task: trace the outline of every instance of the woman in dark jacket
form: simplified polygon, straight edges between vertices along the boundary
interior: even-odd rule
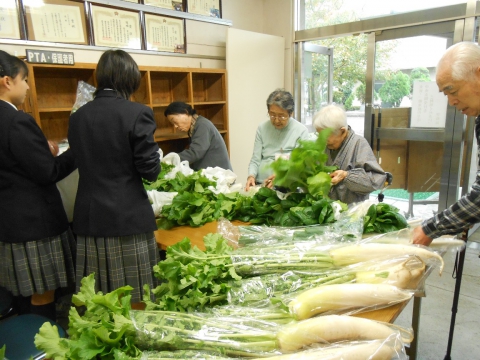
[[[152,109],[142,104],[129,101],[130,96],[139,88],[141,75],[137,65],[131,56],[123,50],[110,50],[102,54],[96,69],[97,88],[94,100],[79,108],[70,118],[68,140],[78,165],[79,181],[73,216],[73,228],[77,238],[77,288],[83,276],[95,273],[96,288],[105,293],[126,285],[133,286],[131,303],[141,303],[143,285],[157,286],[151,270],[160,260],[154,233],[157,228],[153,210],[143,186],[142,178],[152,181],[156,179],[161,169],[157,143],[153,140],[156,125]]]
[[[54,293],[56,289],[73,285],[75,279],[74,270],[75,244],[56,184],[75,169],[73,154],[68,150],[58,157],[52,156],[51,147],[34,119],[29,115],[17,109],[24,101],[29,87],[27,83],[28,69],[25,62],[0,50],[0,285],[7,289],[15,296],[31,297],[31,312],[43,315],[55,320],[55,312]]]

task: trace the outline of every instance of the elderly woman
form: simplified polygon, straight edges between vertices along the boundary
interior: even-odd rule
[[[204,117],[196,114],[196,110],[190,105],[183,102],[173,102],[165,109],[164,114],[169,121],[173,124],[175,128],[182,132],[187,132],[190,139],[190,144],[189,148],[182,151],[178,154],[182,161],[189,161],[190,167],[195,171],[209,167],[218,167],[229,170],[232,170],[226,145],[221,135],[212,122]]]
[[[366,200],[371,192],[382,188],[386,179],[386,174],[380,166],[377,161],[368,142],[362,137],[355,134],[351,127],[347,125],[347,118],[346,113],[341,107],[334,105],[328,105],[314,115],[313,124],[318,132],[328,128],[334,129],[327,141],[327,149],[328,159],[326,165],[333,165],[339,168],[330,174],[332,187],[329,196],[331,199],[338,200],[348,204],[359,202]]]
[[[294,101],[291,93],[282,89],[277,89],[270,94],[266,101],[268,113],[268,120],[260,124],[257,129],[253,153],[249,166],[249,175],[246,182],[245,190],[249,190],[251,186],[264,183],[267,180],[272,179],[272,170],[269,165],[279,157],[288,157],[291,151],[296,147],[298,139],[308,139],[308,129],[302,124],[291,117],[294,110]]]

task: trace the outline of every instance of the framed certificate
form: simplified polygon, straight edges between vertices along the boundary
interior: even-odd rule
[[[149,14],[145,14],[145,22],[146,38],[147,50],[152,50],[170,52],[185,53],[184,23],[184,19],[179,19]]]
[[[212,17],[221,18],[220,0],[188,0],[187,10],[189,13],[193,13]]]
[[[19,25],[19,17],[17,5],[15,0],[3,0],[0,6],[0,13],[3,16],[0,16],[0,38],[19,39],[21,38],[20,34]]]
[[[144,4],[158,7],[163,8],[175,10],[179,11],[183,11],[183,1],[181,0],[144,0]]]
[[[23,2],[25,9],[28,37],[29,40],[67,43],[82,44],[87,44],[88,40],[86,26],[86,20],[83,2],[79,2],[62,0],[44,0],[40,3],[34,0],[24,0]]]
[[[101,46],[136,49],[141,49],[141,37],[139,13],[134,11],[128,11],[93,5],[91,7],[94,40],[95,46]]]

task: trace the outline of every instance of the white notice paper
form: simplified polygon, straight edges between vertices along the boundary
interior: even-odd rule
[[[447,97],[443,93],[439,91],[437,84],[434,82],[427,82],[415,81],[413,87],[411,121],[411,127],[436,128],[445,128],[446,112],[448,101]]]

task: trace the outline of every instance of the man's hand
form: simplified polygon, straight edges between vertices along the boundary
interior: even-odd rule
[[[336,185],[342,181],[347,177],[348,173],[347,171],[341,170],[337,170],[331,173],[330,172],[331,181],[331,185]]]
[[[421,226],[417,226],[413,231],[412,236],[412,241],[414,244],[418,244],[426,246],[427,246],[431,245],[432,239],[426,235],[425,234]]]

